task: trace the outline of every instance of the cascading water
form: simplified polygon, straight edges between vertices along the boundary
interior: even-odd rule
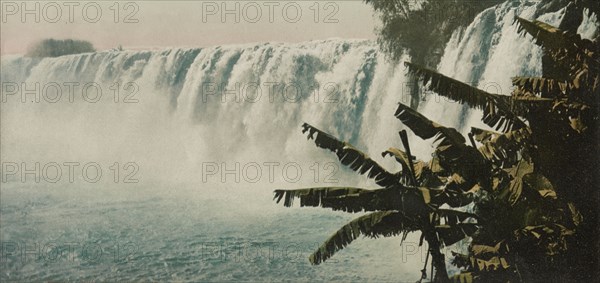
[[[305,121],[359,147],[392,171],[398,169],[391,158],[383,160],[379,154],[391,146],[400,147],[398,134],[403,125],[393,117],[397,102],[410,103],[403,65],[388,63],[373,41],[335,39],[294,44],[275,43],[190,49],[107,52],[38,59],[14,56],[2,58],[3,99],[1,113],[1,161],[27,165],[57,163],[63,168],[63,177],[56,184],[43,179],[37,184],[30,175],[24,183],[18,173],[2,182],[2,223],[1,236],[5,251],[0,278],[15,280],[61,280],[98,278],[108,280],[294,280],[379,281],[416,280],[425,258],[425,250],[417,247],[418,235],[411,236],[400,248],[398,238],[358,241],[321,266],[312,268],[306,258],[313,249],[354,215],[314,209],[283,209],[270,201],[273,189],[318,186],[376,186],[348,169],[340,168],[333,154],[317,148],[300,133],[300,125]],[[516,14],[530,19],[540,2],[510,2],[483,11],[467,29],[455,31],[438,68],[442,73],[491,91],[510,94],[510,76],[541,74],[541,51],[529,39],[519,38],[512,22]],[[419,108],[427,117],[466,132],[471,125],[480,126],[480,113],[429,94]],[[64,162],[98,163],[105,173],[99,182],[89,182],[76,175],[72,183],[67,178]],[[432,146],[413,137],[410,142],[417,157],[428,159]],[[138,183],[124,183],[126,162],[134,162],[138,168],[133,177]],[[590,36],[599,25],[586,18],[580,30]],[[537,17],[551,24],[559,23],[562,11]],[[40,102],[30,90],[39,84]],[[115,178],[114,162],[125,171]],[[63,95],[54,103],[57,84]],[[296,166],[286,172],[281,168],[292,163]],[[50,244],[63,248],[58,255]],[[90,82],[98,85],[83,91]],[[207,168],[218,170],[206,175]],[[249,171],[242,170],[251,163]],[[302,173],[296,178],[298,167]]]
[[[518,2],[510,1],[485,10],[476,17],[472,24],[465,28],[455,31],[446,47],[444,54],[438,67],[439,72],[446,75],[492,93],[510,95],[511,89],[511,78],[515,76],[542,76],[542,50],[528,37],[523,37],[517,33],[517,27],[513,23],[516,15],[530,20],[544,1],[530,1]],[[430,95],[422,105],[419,110],[432,120],[442,122],[444,125],[454,127],[466,135],[472,126],[487,128],[481,121],[482,112],[470,109],[466,106],[435,95]],[[565,10],[561,10],[554,13],[543,14],[534,19],[556,26],[560,23]],[[589,39],[594,33],[597,25],[587,18],[582,25]]]

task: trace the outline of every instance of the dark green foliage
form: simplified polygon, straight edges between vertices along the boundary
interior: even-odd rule
[[[569,34],[542,22],[531,22],[518,18],[520,27],[535,38],[544,49],[547,57],[555,61],[555,66],[565,71],[568,76],[564,82],[546,78],[515,78],[513,82],[516,88],[511,97],[503,97],[501,101],[512,108],[499,108],[505,117],[515,117],[528,121],[521,128],[502,134],[476,128],[470,135],[482,144],[479,150],[483,157],[493,165],[487,174],[482,171],[472,176],[460,174],[466,180],[477,176],[478,183],[482,188],[482,192],[474,201],[476,214],[481,217],[480,228],[473,236],[473,245],[493,246],[503,242],[510,248],[510,252],[490,258],[480,258],[475,249],[468,255],[470,261],[464,261],[463,255],[458,255],[457,264],[467,267],[465,276],[470,276],[472,280],[484,282],[492,280],[500,282],[542,280],[588,280],[595,278],[598,254],[598,209],[599,191],[597,183],[598,177],[598,130],[599,112],[597,83],[600,73],[595,65],[598,61],[597,47],[575,35]],[[418,66],[410,64],[410,72],[421,78],[425,86],[439,94],[477,108],[486,103],[498,101],[486,93],[463,84],[457,92],[455,80]]]
[[[93,46],[89,41],[67,39],[63,40],[50,39],[46,39],[37,43],[31,47],[29,49],[25,56],[30,57],[37,57],[41,58],[48,57],[56,57],[66,55],[83,53],[92,52],[96,52]]]
[[[473,128],[469,136],[470,143],[456,130],[434,122],[407,106],[400,104],[395,116],[421,139],[433,139],[435,150],[433,158],[428,163],[412,157],[405,131],[400,132],[405,151],[391,148],[382,154],[394,157],[403,169],[397,173],[390,173],[359,150],[307,124],[303,125],[303,132],[320,147],[334,152],[344,165],[375,180],[383,188],[372,190],[353,188],[316,188],[274,192],[278,202],[285,198],[285,206],[291,206],[293,198],[300,198],[301,206],[317,206],[350,212],[375,211],[350,222],[330,237],[309,259],[314,264],[319,264],[362,235],[372,237],[402,235],[412,231],[420,231],[423,239],[428,242],[434,271],[433,282],[507,282],[592,281],[598,278],[600,191],[599,184],[599,126],[598,81],[599,75],[597,45],[544,23],[517,19],[519,25],[543,47],[547,58],[554,61],[554,67],[566,76],[562,79],[517,77],[513,81],[515,89],[511,96],[493,95],[418,65],[408,63],[409,72],[422,82],[424,87],[474,108],[484,110],[483,122],[503,132]],[[462,273],[449,278],[446,271],[445,256],[439,249],[470,237],[472,241],[466,254],[453,253],[453,263],[462,269]],[[410,14],[403,1],[377,3],[405,18]],[[471,204],[473,214],[457,209],[441,209],[445,206],[461,207]]]
[[[336,153],[341,163],[348,166],[353,170],[358,172],[361,174],[367,174],[368,177],[374,179],[377,184],[384,187],[392,186],[399,183],[400,176],[397,174],[393,174],[387,171],[361,151],[358,150],[348,143],[339,141],[332,136],[317,129],[308,124],[304,124],[302,133],[308,133],[308,139],[314,139],[317,146],[323,148],[328,149]]]
[[[387,53],[394,59],[398,59],[402,56],[404,51],[408,51],[412,58],[413,62],[431,67],[437,65],[444,47],[457,27],[464,27],[471,23],[477,14],[487,8],[502,2],[502,0],[449,0],[427,1],[401,0],[364,0],[371,5],[380,17],[382,25],[378,31],[379,36],[378,41],[383,51]],[[418,2],[425,2],[419,6]]]

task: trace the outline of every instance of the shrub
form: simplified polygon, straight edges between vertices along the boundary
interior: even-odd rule
[[[81,40],[66,39],[62,40],[50,39],[45,39],[30,47],[28,51],[25,56],[30,57],[56,57],[66,55],[83,53],[90,52],[94,52],[95,50],[93,46],[90,42]]]

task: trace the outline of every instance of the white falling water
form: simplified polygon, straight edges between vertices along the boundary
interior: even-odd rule
[[[307,122],[355,145],[392,170],[398,169],[392,160],[382,160],[380,153],[391,146],[400,147],[398,132],[402,127],[393,115],[398,102],[410,103],[403,64],[387,63],[374,41],[334,39],[294,44],[275,43],[157,51],[102,52],[36,60],[15,56],[2,58],[3,99],[7,93],[6,83],[31,88],[40,83],[41,102],[30,92],[21,103],[21,93],[7,96],[2,105],[1,151],[3,162],[98,162],[108,176],[98,183],[70,182],[18,182],[19,175],[2,184],[2,240],[27,242],[134,243],[136,248],[128,262],[115,262],[112,258],[92,261],[75,252],[72,259],[65,262],[26,262],[10,259],[0,278],[23,280],[38,278],[54,280],[101,278],[111,280],[295,280],[378,281],[417,280],[424,258],[424,250],[416,250],[417,234],[400,248],[398,239],[360,240],[320,267],[311,267],[305,259],[313,248],[354,216],[313,209],[285,209],[271,202],[271,191],[280,188],[300,188],[310,186],[375,186],[371,182],[344,168],[325,168],[329,161],[338,164],[335,155],[314,146],[300,131],[300,124]],[[506,3],[483,11],[468,28],[455,31],[438,68],[441,73],[493,92],[509,95],[511,75],[541,75],[541,50],[527,38],[519,37],[512,22],[515,14],[530,19],[541,2]],[[420,111],[431,119],[465,132],[473,125],[480,126],[480,113],[430,94],[421,104]],[[203,180],[203,163],[222,164],[232,168],[237,164],[257,163],[262,175],[257,181],[218,174]],[[137,185],[114,184],[108,167],[115,162],[135,162],[139,167]],[[259,255],[234,258],[241,253],[236,248],[263,244],[275,249],[273,243],[294,248],[293,256],[284,252],[273,257]],[[96,82],[102,90],[102,97],[95,104],[82,99],[82,85]],[[298,180],[290,182],[280,168],[287,163],[298,163],[303,173]],[[425,160],[432,150],[430,143],[411,138],[411,144],[416,155]],[[224,250],[230,257],[216,257],[213,249],[205,254],[206,243],[226,243]],[[598,25],[587,18],[580,31],[590,37]],[[559,12],[537,18],[556,25],[563,15]],[[279,162],[273,181],[268,179],[266,162]],[[63,95],[57,103],[50,103],[55,94],[51,86],[62,85]],[[78,82],[71,102],[64,86]],[[337,183],[326,183],[329,173]]]

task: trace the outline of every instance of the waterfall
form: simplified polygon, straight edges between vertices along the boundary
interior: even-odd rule
[[[301,124],[306,122],[352,144],[392,171],[399,169],[392,158],[383,159],[380,154],[391,146],[402,147],[397,133],[404,127],[393,115],[398,102],[410,105],[410,86],[402,63],[389,63],[375,42],[366,40],[331,39],[299,43],[261,43],[184,49],[108,51],[39,59],[16,56],[2,57],[1,155],[3,161],[34,163],[93,161],[102,165],[108,180],[75,188],[68,182],[22,183],[18,173],[2,184],[2,238],[37,241],[110,241],[126,239],[137,241],[136,255],[129,265],[118,265],[124,277],[109,277],[103,265],[89,273],[105,280],[279,280],[293,278],[297,280],[373,281],[416,280],[426,254],[409,244],[398,249],[398,238],[375,241],[361,240],[335,257],[333,262],[316,269],[307,265],[306,254],[352,216],[331,212],[286,210],[269,202],[273,189],[331,185],[375,187],[373,182],[339,166],[335,155],[318,148],[301,133]],[[439,72],[491,92],[510,95],[512,75],[541,75],[541,50],[527,37],[520,37],[512,20],[516,15],[532,20],[543,1],[509,1],[481,12],[470,25],[453,33],[438,67]],[[283,239],[309,246],[296,261],[270,259],[259,266],[255,262],[203,261],[200,249],[203,243],[224,241],[250,243],[263,240],[275,241]],[[433,94],[424,94],[418,110],[433,120],[467,133],[471,126],[485,127],[480,123],[481,113]],[[23,280],[42,277],[47,280],[86,279],[69,275],[86,260],[78,259],[77,264],[66,266],[38,263],[44,271],[32,271],[19,261],[9,261],[10,275],[3,273],[0,278]],[[236,164],[257,164],[262,177],[237,180],[226,174],[205,175],[206,162],[235,169]],[[115,162],[135,162],[139,167],[138,184],[127,188],[113,182],[109,167]],[[420,159],[428,160],[433,149],[431,143],[410,135],[412,151]],[[280,167],[287,163],[296,163],[303,172],[295,182],[288,182]],[[579,31],[589,38],[597,29],[599,24],[586,17]],[[564,10],[534,17],[554,25],[559,24]],[[280,163],[272,181],[267,177],[269,161]],[[323,184],[329,174],[336,182]],[[412,235],[410,240],[418,243],[418,235]],[[92,211],[79,218],[79,211]],[[62,218],[77,219],[65,224]]]

